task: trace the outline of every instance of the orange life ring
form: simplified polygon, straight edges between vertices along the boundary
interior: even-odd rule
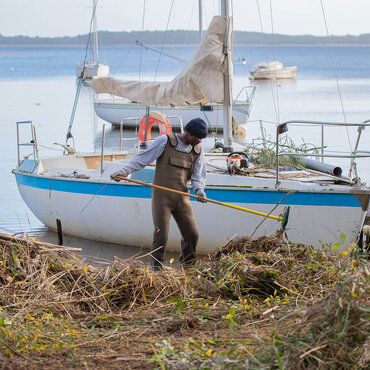
[[[151,135],[151,131],[153,124],[157,124],[159,128],[160,135],[169,134],[167,133],[172,133],[172,127],[170,122],[167,117],[163,114],[159,112],[150,112],[149,115],[147,133],[147,141],[152,140]],[[139,124],[138,137],[141,142],[145,141],[145,127],[146,115],[144,115]]]

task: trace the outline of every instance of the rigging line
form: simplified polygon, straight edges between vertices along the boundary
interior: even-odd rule
[[[113,179],[109,179],[98,191],[94,194],[86,204],[81,210],[81,215],[84,211],[89,205],[98,195],[112,180]]]
[[[258,10],[259,18],[263,40],[265,47],[266,55],[265,53],[266,63],[268,62],[267,43],[263,27],[261,12],[259,4],[259,0],[256,0]],[[275,112],[276,121],[279,122],[278,120],[278,116],[276,104],[275,96],[273,88],[272,82],[270,81],[271,92],[272,96],[274,112]]]
[[[81,74],[78,78],[78,84],[74,101],[68,128],[66,136],[66,146],[69,138],[73,137],[71,133],[71,131],[77,106],[82,84],[82,77],[84,73],[87,56],[88,47],[90,42],[92,25],[97,5],[98,1],[98,0],[94,3],[93,13],[90,22],[90,27],[89,32],[88,39],[85,50],[85,55],[83,65],[84,66],[82,70]],[[73,138],[73,148],[75,147],[74,140]]]
[[[289,191],[284,196],[270,211],[264,218],[257,226],[249,237],[251,239],[257,230],[264,222],[268,217],[283,201],[286,197],[292,194],[296,193],[296,191]]]
[[[194,0],[193,3],[192,9],[191,10],[191,14],[188,22],[187,29],[188,30],[190,30],[191,21],[193,20],[194,16],[195,5],[198,0]],[[189,40],[189,34],[187,31],[185,35],[184,45],[187,45]]]
[[[66,140],[65,145],[67,145],[69,138],[73,138],[73,136],[71,133],[72,128],[74,120],[75,114],[77,107],[78,101],[80,94],[82,83],[83,80],[80,76],[78,79],[78,84],[75,97],[73,106],[70,119],[68,128],[66,136]],[[74,143],[74,138],[73,141],[73,148],[75,148]]]
[[[338,78],[335,60],[333,52],[332,43],[328,28],[325,12],[322,0],[320,0],[322,12],[324,20],[327,36],[329,44],[332,61],[334,73],[335,75],[337,86],[339,96],[344,122],[347,123],[344,107],[343,102],[341,91]],[[352,153],[352,145],[350,140],[349,131],[348,127],[346,125],[346,132],[350,150]]]
[[[143,48],[140,48],[140,52],[139,71],[139,80],[137,96],[137,101],[139,101],[140,91],[140,85],[142,69],[142,60]],[[141,36],[141,40],[143,37],[145,20],[146,4],[146,0],[144,0],[143,3],[143,14],[142,19]],[[137,113],[138,111],[138,106],[137,108]]]
[[[211,123],[209,120],[209,119],[205,111],[202,111],[203,115],[204,115],[205,119],[207,122],[208,127],[211,131],[211,134],[213,134],[217,135],[217,127],[215,128]]]
[[[231,54],[232,58],[234,54],[234,42],[235,32],[231,32]],[[233,1],[231,0],[231,16],[233,19],[234,14]],[[234,30],[235,29],[231,30],[234,31]],[[233,27],[234,29],[234,24]]]
[[[160,53],[158,61],[156,70],[154,79],[153,84],[153,86],[156,80],[160,63],[163,50],[164,46],[164,44],[166,36],[168,29],[169,23],[175,0],[172,0],[172,1],[168,17],[165,31],[161,47],[161,53]]]
[[[274,28],[273,15],[272,4],[272,0],[270,0],[270,8],[271,28],[272,40],[273,56],[275,63],[276,61],[276,54],[274,38]],[[280,117],[279,100],[279,96],[277,82],[277,78],[275,78],[272,83],[274,82],[276,92],[277,108],[277,120],[280,124]],[[275,77],[276,75],[276,62],[275,64]]]
[[[232,47],[231,50],[233,58],[234,56],[234,47],[237,43],[240,38],[237,38],[236,33],[237,32],[232,32],[232,39],[231,43]],[[242,56],[240,49],[236,49],[237,59],[235,59],[240,61],[240,60],[244,59]],[[231,0],[231,12],[233,18],[234,16],[234,2],[235,1]],[[233,28],[234,30],[234,25]]]

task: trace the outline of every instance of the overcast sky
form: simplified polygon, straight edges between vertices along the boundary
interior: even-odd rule
[[[271,32],[271,22],[270,1],[272,4],[272,15],[274,32],[278,33],[298,35],[302,34],[325,35],[326,33],[321,3],[323,4],[330,34],[338,35],[370,33],[370,0],[233,0],[234,24],[235,30],[254,31],[261,31],[261,25],[258,14],[257,4],[259,4],[264,32]],[[91,10],[92,0],[0,0],[0,33],[4,36],[24,35],[45,37],[70,36],[88,33]],[[198,0],[98,0],[98,30],[121,31],[141,30],[144,13],[144,30],[165,30],[168,22],[168,29],[198,29]],[[219,13],[219,0],[203,0],[203,18],[204,28],[208,24],[212,16]],[[169,13],[173,2],[173,6],[170,18]],[[143,11],[145,2],[145,14]]]

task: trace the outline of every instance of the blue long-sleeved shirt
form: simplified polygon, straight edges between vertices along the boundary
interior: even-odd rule
[[[167,135],[161,135],[152,143],[148,149],[134,157],[122,170],[126,172],[126,176],[134,172],[142,169],[154,161],[162,155],[166,146],[168,139]],[[198,189],[204,189],[206,182],[206,173],[205,156],[202,147],[200,152],[194,163],[194,169],[191,178],[192,187],[195,192]],[[178,143],[175,150],[181,151],[186,153],[190,153],[192,149],[192,145],[186,145],[177,137]]]

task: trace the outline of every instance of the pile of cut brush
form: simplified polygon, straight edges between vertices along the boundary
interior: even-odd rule
[[[355,246],[340,254],[327,249],[316,250],[302,245],[294,245],[273,237],[264,237],[253,240],[242,238],[231,241],[206,259],[199,261],[195,267],[185,270],[168,267],[159,272],[153,272],[137,258],[126,260],[117,259],[106,265],[88,264],[72,252],[27,241],[12,240],[0,238],[0,359],[6,368],[70,367],[87,366],[96,367],[159,368],[235,368],[292,367],[299,368],[368,367],[370,362],[369,321],[369,272],[366,260],[361,257]]]

